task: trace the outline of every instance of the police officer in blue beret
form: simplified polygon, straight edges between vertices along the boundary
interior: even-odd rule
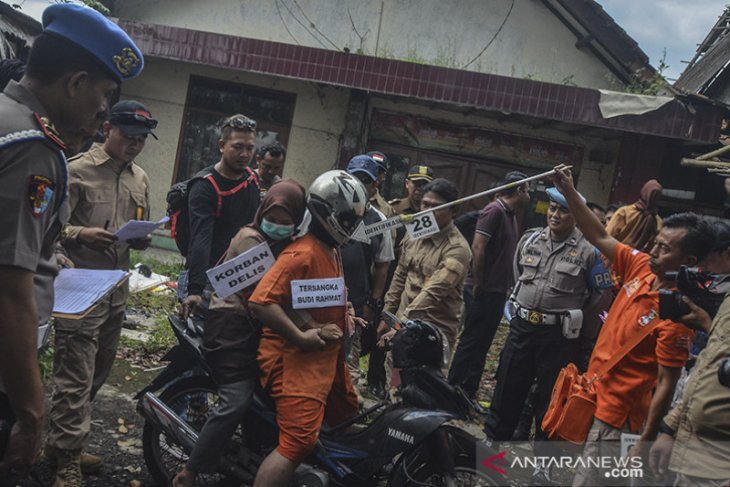
[[[43,417],[43,394],[36,358],[36,348],[41,342],[39,330],[44,330],[53,305],[53,281],[58,267],[53,245],[68,218],[66,154],[77,152],[87,139],[95,135],[105,117],[109,100],[123,80],[139,75],[143,67],[143,56],[129,36],[115,24],[93,9],[73,4],[57,4],[46,9],[42,18],[44,30],[36,39],[30,53],[24,76],[19,82],[11,81],[0,95],[0,247],[0,396],[0,476],[7,478],[6,471],[22,476],[37,458],[41,440]],[[67,487],[81,484],[78,455],[74,458],[59,458],[59,476],[54,485]]]
[[[610,274],[604,266],[599,253],[577,228],[575,220],[563,195],[555,187],[545,190],[550,200],[547,212],[547,227],[528,230],[518,243],[514,259],[515,286],[509,300],[511,320],[509,333],[500,357],[495,389],[484,430],[489,441],[506,441],[511,440],[531,386],[536,381],[536,389],[532,403],[536,419],[535,454],[539,457],[552,453],[545,450],[546,437],[540,426],[548,406],[553,386],[561,368],[577,358],[584,309],[600,297],[601,292],[611,286]],[[552,485],[548,466],[541,466],[533,474],[533,485]]]

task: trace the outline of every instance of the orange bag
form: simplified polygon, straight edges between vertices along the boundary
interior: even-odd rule
[[[593,422],[596,406],[596,396],[595,384],[663,321],[655,320],[652,324],[647,326],[630,340],[607,362],[597,370],[592,379],[588,378],[586,374],[579,374],[576,364],[570,363],[561,370],[552,391],[550,403],[541,425],[542,429],[547,435],[550,440],[560,440],[578,444],[584,443]]]
[[[566,441],[578,444],[582,444],[585,440],[592,424],[596,407],[596,393],[592,382],[583,375],[579,374],[576,365],[571,363],[562,369],[557,379],[552,392],[551,401],[542,422],[542,429],[547,434],[549,439]]]

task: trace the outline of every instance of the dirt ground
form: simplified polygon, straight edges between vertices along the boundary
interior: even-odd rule
[[[105,458],[105,466],[99,474],[85,476],[85,486],[90,487],[147,486],[151,487],[155,485],[147,471],[143,459],[141,438],[142,434],[142,419],[136,412],[136,403],[133,399],[133,395],[155,376],[157,372],[146,372],[132,367],[130,363],[118,357],[109,380],[99,393],[93,404],[92,425],[88,452]],[[32,472],[33,481],[21,484],[30,487],[44,487],[52,485],[55,470],[53,466],[47,463],[40,463]]]

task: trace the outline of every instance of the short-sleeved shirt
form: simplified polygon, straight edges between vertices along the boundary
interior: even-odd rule
[[[597,405],[595,417],[619,429],[629,420],[631,429],[636,432],[647,417],[652,390],[656,382],[658,365],[675,368],[683,366],[688,358],[691,340],[693,333],[686,327],[668,320],[664,321],[596,383]],[[624,244],[618,244],[613,262],[616,271],[624,277],[624,283],[609,311],[608,316],[598,337],[588,368],[589,378],[606,362],[632,337],[659,318],[659,293],[650,289],[656,277],[649,268],[649,256]]]
[[[367,302],[371,294],[372,278],[372,264],[377,263],[386,263],[394,260],[394,254],[393,243],[389,233],[371,236],[369,243],[353,241],[342,247],[341,252],[346,284],[349,292],[348,296],[356,310]],[[379,211],[372,207],[366,211],[363,221],[366,226],[385,220],[385,216]]]
[[[490,238],[485,250],[484,265],[482,272],[482,281],[480,285],[483,291],[505,293],[513,285],[514,281],[512,266],[515,250],[519,239],[518,226],[515,214],[498,198],[486,205],[479,215],[475,232]],[[473,276],[470,276],[468,283],[472,282]]]
[[[527,234],[520,240],[514,266],[519,273],[517,277],[519,283],[516,287],[512,297],[521,307],[546,313],[560,313],[570,310],[584,309],[594,287],[589,276],[597,258],[595,247],[589,243],[577,227],[562,242],[552,242],[550,231],[547,227]]]
[[[61,146],[55,143],[44,133],[43,128],[36,117],[45,117],[45,111],[39,100],[21,84],[11,81],[0,96],[0,209],[0,229],[0,265],[17,267],[34,273],[34,290],[40,323],[45,322],[50,316],[53,304],[53,280],[58,271],[55,256],[55,240],[68,218],[67,187],[67,168]]]
[[[341,341],[330,342],[321,350],[305,352],[276,333],[263,322],[262,336],[259,348],[258,360],[262,373],[262,386],[269,386],[269,377],[274,370],[278,362],[282,361],[284,368],[284,395],[308,397],[316,399],[324,403],[336,373],[337,360],[341,347]],[[335,253],[310,233],[288,245],[279,256],[273,266],[264,276],[249,299],[249,303],[264,305],[278,304],[286,310],[291,308],[292,302],[291,284],[292,280],[334,278],[343,276],[341,266]],[[346,310],[344,306],[333,306],[325,308],[313,308],[307,310],[313,319],[320,323],[335,323],[344,331]]]

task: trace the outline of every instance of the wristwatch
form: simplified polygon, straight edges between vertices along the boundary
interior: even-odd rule
[[[675,431],[662,420],[659,424],[658,427],[658,431],[659,433],[663,433],[671,436],[674,437],[675,433]]]
[[[372,309],[375,310],[380,309],[383,307],[384,303],[383,299],[378,299],[371,297],[367,301],[366,305]]]

